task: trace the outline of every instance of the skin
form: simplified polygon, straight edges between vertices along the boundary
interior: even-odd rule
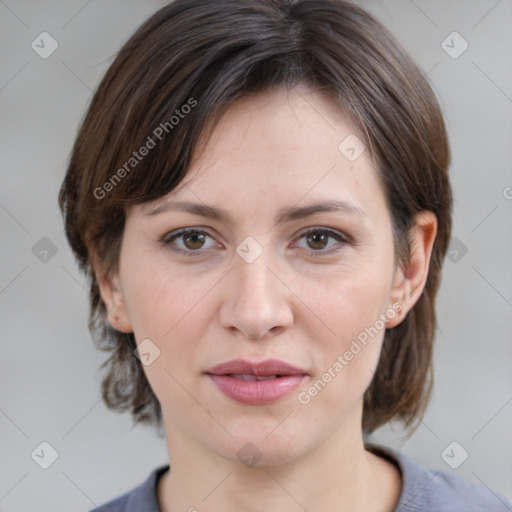
[[[95,265],[102,295],[113,327],[125,332],[134,332],[137,344],[148,337],[162,352],[144,371],[162,407],[172,470],[161,479],[158,490],[161,511],[258,511],[267,510],[392,512],[401,494],[401,475],[394,465],[364,449],[361,425],[363,398],[378,362],[385,327],[307,404],[299,403],[298,394],[308,389],[349,348],[355,337],[398,303],[402,310],[391,318],[386,314],[386,328],[397,326],[419,298],[425,282],[437,225],[435,214],[421,211],[412,230],[413,250],[408,269],[395,268],[391,218],[368,151],[351,163],[337,148],[342,139],[356,132],[338,107],[319,93],[300,85],[290,91],[278,89],[246,97],[228,108],[203,151],[197,153],[184,181],[168,195],[153,202],[137,205],[128,210],[118,273],[107,276]],[[306,370],[310,375],[297,391],[275,403],[257,406],[243,405],[224,396],[203,372],[216,364],[236,358],[258,360],[277,358]],[[283,207],[302,206],[329,199],[342,199],[357,204],[366,215],[324,212],[299,220],[276,223],[276,212]],[[169,209],[151,217],[148,213],[173,198],[222,207],[232,215],[232,224]],[[167,234],[191,226],[206,232],[203,241],[182,237],[165,247],[158,240]],[[256,260],[248,264],[235,250],[250,235],[264,250]],[[311,226],[350,235],[349,244],[331,238],[299,237]],[[236,454],[249,441],[261,451],[261,458],[254,467],[246,467]],[[195,253],[192,257],[172,252],[172,247]],[[311,253],[335,251],[322,256]]]

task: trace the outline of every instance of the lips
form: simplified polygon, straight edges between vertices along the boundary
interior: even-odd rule
[[[293,392],[308,375],[306,371],[279,360],[271,359],[260,362],[254,362],[238,359],[216,365],[205,372],[223,394],[234,401],[249,405],[261,405],[277,401]]]

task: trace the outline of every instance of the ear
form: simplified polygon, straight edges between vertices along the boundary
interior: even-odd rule
[[[420,297],[426,284],[432,251],[437,231],[437,217],[432,211],[422,211],[415,215],[415,222],[410,231],[411,241],[411,255],[409,265],[404,269],[397,267],[395,274],[393,286],[390,293],[391,306],[397,313],[394,317],[387,320],[386,327],[391,328],[401,323]]]
[[[133,329],[127,311],[120,279],[118,273],[106,273],[98,260],[94,254],[91,258],[94,271],[98,284],[100,290],[100,294],[108,313],[108,321],[113,328],[124,333],[132,333]]]

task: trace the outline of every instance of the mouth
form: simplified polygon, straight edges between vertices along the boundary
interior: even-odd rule
[[[260,362],[253,362],[240,359],[219,364],[204,372],[214,383],[219,391],[231,400],[248,405],[262,405],[275,402],[287,396],[297,389],[308,375],[306,371],[279,360],[268,360]]]
[[[227,374],[227,376],[237,379],[241,380],[250,381],[260,381],[269,380],[282,377],[282,375],[256,376],[258,375],[248,374]]]
[[[205,372],[212,375],[229,375],[234,376],[263,377],[267,377],[271,378],[288,376],[293,375],[307,375],[306,371],[290,364],[276,359],[270,359],[258,362],[253,362],[242,359],[237,359],[218,364]]]

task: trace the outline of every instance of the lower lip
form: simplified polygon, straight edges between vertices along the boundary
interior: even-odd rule
[[[250,405],[261,405],[274,402],[290,394],[297,389],[307,375],[292,375],[280,377],[273,379],[257,381],[248,381],[239,379],[226,375],[217,375],[207,374],[213,381],[224,395],[238,402]]]

